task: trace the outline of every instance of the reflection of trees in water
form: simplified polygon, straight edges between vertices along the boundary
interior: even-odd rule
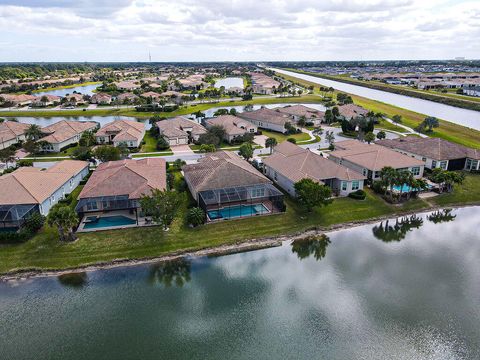
[[[439,210],[434,212],[427,216],[427,219],[435,224],[445,222],[449,222],[455,220],[456,216],[452,214],[452,209],[442,209],[444,210]]]
[[[395,224],[391,224],[388,219],[384,224],[383,220],[379,225],[374,226],[372,229],[373,234],[376,238],[381,240],[385,242],[400,241],[405,238],[407,233],[415,228],[418,229],[423,225],[423,219],[415,215],[395,219]]]
[[[69,273],[60,275],[57,277],[59,281],[62,285],[74,288],[81,288],[86,285],[88,281],[88,277],[86,272],[77,272],[73,273]]]
[[[291,247],[292,252],[297,254],[298,259],[303,259],[307,258],[312,254],[316,260],[320,260],[326,256],[326,249],[328,245],[331,242],[328,236],[324,234],[320,235],[321,236],[315,235],[309,236],[304,238],[298,239],[292,242]]]
[[[173,284],[179,287],[181,287],[190,280],[191,264],[187,259],[182,258],[180,259],[170,260],[155,264],[150,267],[149,277],[148,279],[151,284],[159,283],[169,287]]]

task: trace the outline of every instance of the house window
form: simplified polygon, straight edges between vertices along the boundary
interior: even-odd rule
[[[96,210],[98,209],[97,202],[95,201],[91,201],[93,202],[87,202],[87,210]]]
[[[432,160],[432,168],[436,168],[437,162],[434,160]]]
[[[253,188],[251,191],[251,198],[255,198],[264,197],[265,193],[264,188]]]
[[[471,159],[467,159],[466,162],[466,168],[467,170],[471,170],[472,168],[472,161]]]
[[[426,162],[427,158],[426,157],[422,157],[422,161],[425,162]]]
[[[447,161],[441,161],[440,164],[440,168],[444,170],[448,169],[447,168]]]
[[[352,191],[358,190],[359,188],[359,181],[352,181]]]
[[[416,176],[420,175],[420,167],[412,167],[411,169],[411,173],[415,176]]]
[[[476,170],[478,166],[479,161],[477,160],[473,160],[472,163],[471,169],[474,170]]]
[[[364,176],[367,176],[368,170],[367,169],[363,169],[363,172],[362,172]]]
[[[347,189],[347,183],[346,181],[342,181],[341,186],[342,191],[346,191]]]

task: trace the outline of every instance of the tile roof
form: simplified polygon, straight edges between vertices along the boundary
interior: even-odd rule
[[[79,199],[107,196],[129,195],[129,199],[138,199],[143,195],[149,195],[153,189],[166,189],[166,163],[164,159],[158,158],[146,158],[148,159],[136,160],[128,159],[103,163],[98,166],[89,179],[79,196]]]
[[[184,172],[184,176],[186,180],[194,189],[197,193],[201,191],[233,187],[252,185],[272,182],[246,161],[233,152],[223,151],[217,152],[208,154],[196,164],[186,165],[182,168]]]
[[[402,154],[383,146],[375,144],[369,144],[356,140],[347,140],[336,143],[335,145],[338,150],[332,152],[328,155],[339,159],[344,159],[351,162],[373,171],[379,171],[384,167],[389,166],[397,169],[424,165],[424,162],[414,158]]]
[[[275,110],[286,114],[295,116],[299,116],[300,117],[304,115],[307,120],[313,118],[323,118],[325,114],[325,112],[318,110],[302,105],[293,105],[289,106],[281,107],[275,109]]]
[[[341,180],[361,180],[367,178],[361,174],[345,167],[303,148],[286,141],[274,147],[274,153],[263,160],[264,164],[272,168],[276,171],[289,179],[294,183],[304,178],[309,178],[321,183],[325,180],[335,178]]]
[[[422,138],[409,136],[397,139],[381,140],[376,142],[377,144],[391,148],[401,150],[439,161],[442,160],[450,160],[464,158],[480,159],[480,150],[466,147],[462,145],[456,144],[440,138]]]
[[[360,106],[353,104],[347,104],[338,107],[340,115],[344,116],[347,119],[356,118],[354,117],[361,116],[365,116],[368,112],[369,111]]]
[[[213,126],[222,126],[225,130],[228,136],[242,135],[248,131],[244,127],[249,127],[256,126],[251,123],[239,117],[231,115],[222,115],[217,117],[206,120],[206,124]]]
[[[288,116],[277,111],[270,109],[266,108],[262,108],[257,110],[246,112],[239,113],[238,116],[248,120],[260,121],[273,124],[284,126],[287,122],[291,122]]]
[[[16,122],[12,121],[5,121],[1,123],[0,124],[0,143],[8,141],[14,139],[18,136],[24,134],[27,129],[28,129],[30,125]]]
[[[38,141],[45,141],[49,143],[61,143],[76,136],[81,134],[86,131],[95,129],[99,125],[95,122],[91,121],[80,121],[62,120],[58,122],[48,126],[41,129],[42,133],[49,134]]]
[[[51,196],[64,184],[71,178],[81,172],[84,168],[88,166],[88,162],[72,160],[64,160],[47,169],[31,167],[22,167],[9,174],[0,177],[0,205],[29,204],[40,204]]]
[[[115,134],[113,141],[129,141],[133,140],[140,141],[143,139],[145,128],[145,124],[132,120],[116,120],[106,124],[99,129],[95,135],[96,137],[103,136],[107,136]]]
[[[167,119],[156,122],[156,126],[159,128],[160,133],[168,138],[185,137],[189,137],[187,131],[191,132],[192,135],[200,135],[206,133],[206,129],[201,125],[195,122],[182,117],[177,117],[173,118]]]

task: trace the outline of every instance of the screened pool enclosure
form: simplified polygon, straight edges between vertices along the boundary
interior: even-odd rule
[[[277,213],[285,211],[284,198],[284,194],[271,184],[257,184],[259,185],[233,187],[202,191],[198,195],[199,206],[204,210],[208,217],[208,221],[237,218]]]
[[[14,231],[20,228],[23,224],[30,216],[36,212],[39,212],[39,206],[35,204],[27,204],[25,205],[0,205],[0,231]]]

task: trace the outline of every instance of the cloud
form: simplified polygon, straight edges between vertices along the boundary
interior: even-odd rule
[[[86,50],[86,61],[121,61],[138,60],[139,52],[151,51],[157,61],[228,60],[342,60],[368,57],[380,59],[397,58],[422,58],[462,56],[479,57],[476,37],[479,27],[480,5],[478,1],[418,0],[272,0],[268,1],[248,0],[178,0],[174,2],[165,0],[48,0],[44,1],[24,0],[0,0],[0,32],[8,35],[9,40],[24,45],[23,58],[16,59],[21,49],[14,53],[4,52],[0,55],[0,61],[47,61],[56,58],[64,61],[77,60],[79,48]],[[44,54],[45,58],[33,58],[27,47],[43,45],[49,49],[57,47],[59,52]]]

